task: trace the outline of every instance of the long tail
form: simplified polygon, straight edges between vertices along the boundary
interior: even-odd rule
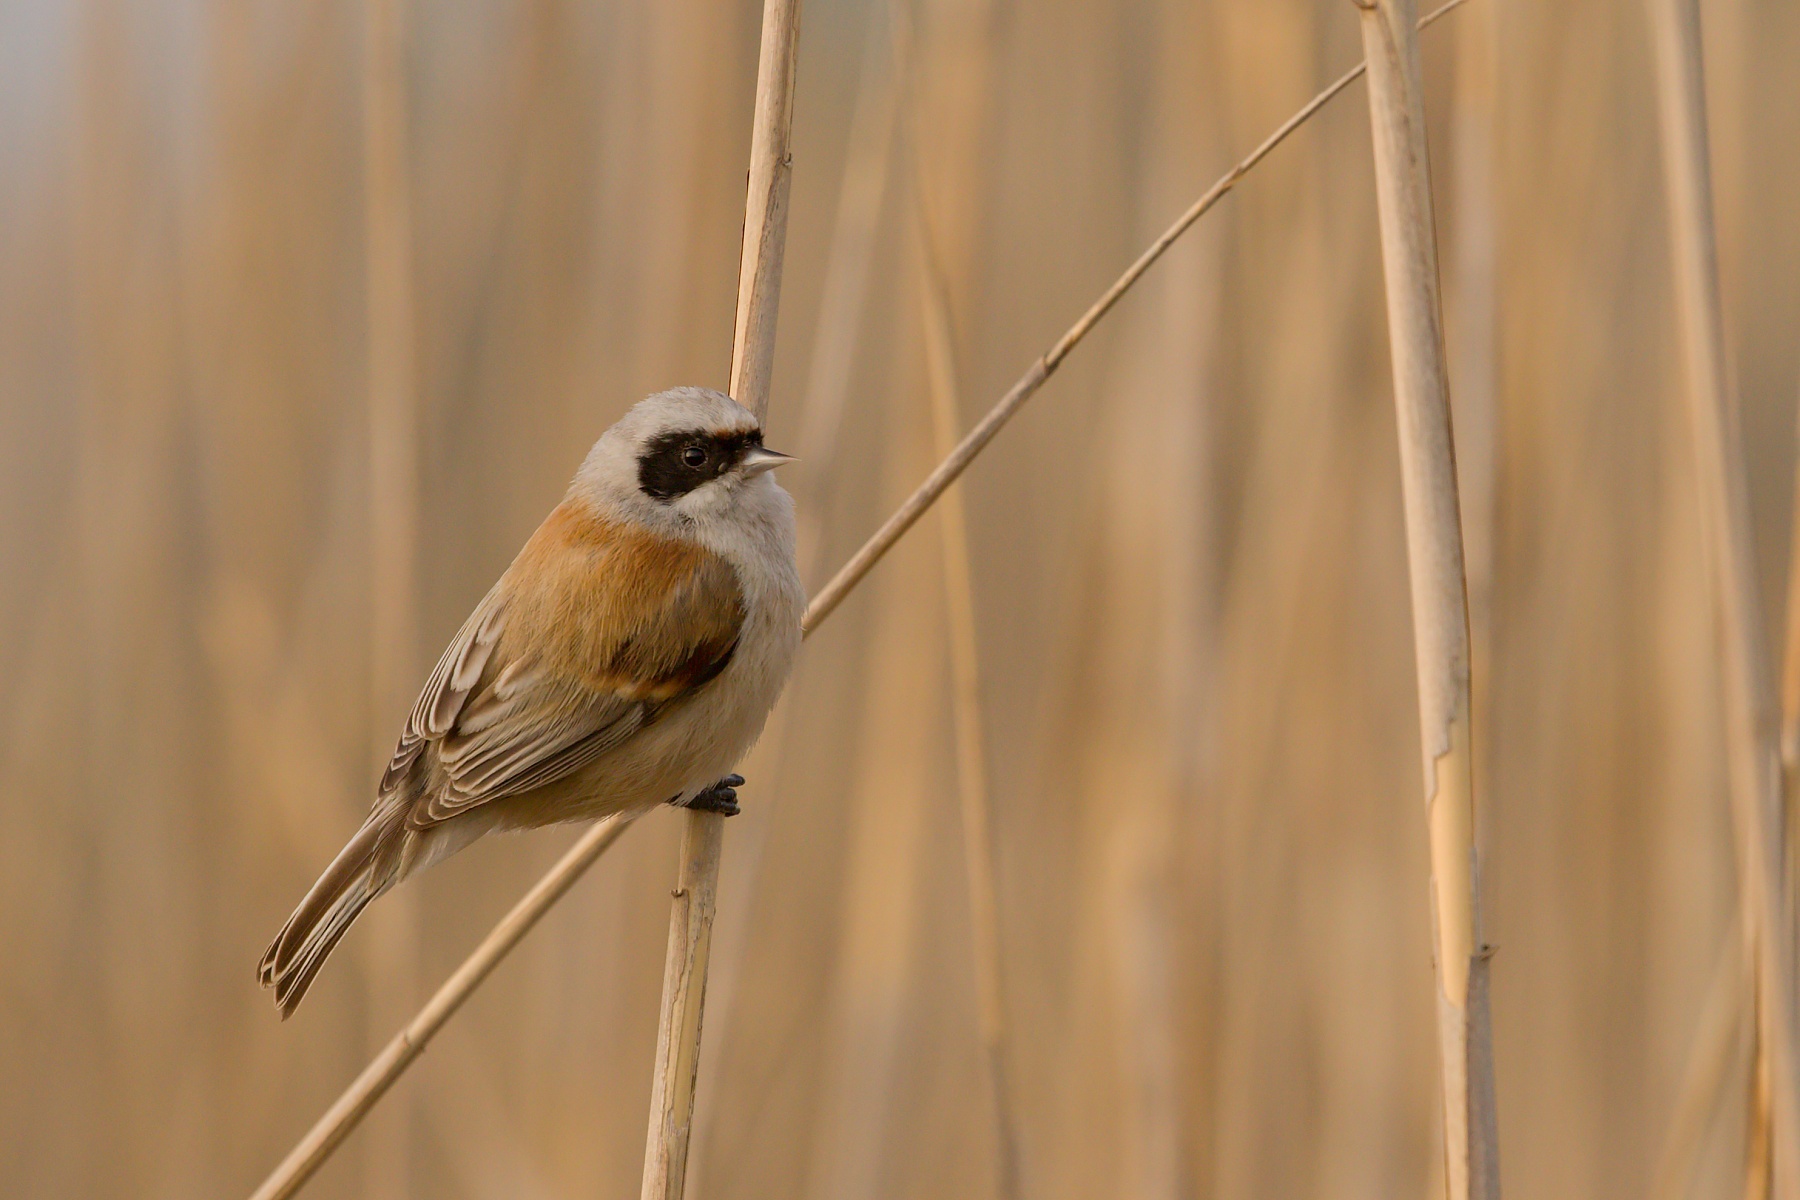
[[[276,1004],[284,1020],[296,1009],[328,956],[367,905],[397,882],[401,841],[406,835],[404,814],[373,814],[318,879],[266,951],[257,971],[262,986],[274,988]]]

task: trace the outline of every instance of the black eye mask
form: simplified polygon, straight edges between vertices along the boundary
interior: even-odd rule
[[[730,433],[696,429],[663,434],[646,443],[638,458],[639,487],[647,495],[662,502],[670,502],[717,478],[737,465],[748,448],[762,445],[762,432]]]

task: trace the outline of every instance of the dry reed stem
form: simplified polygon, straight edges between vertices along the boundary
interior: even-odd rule
[[[611,817],[592,826],[520,900],[409,1023],[383,1049],[251,1196],[251,1200],[282,1200],[298,1190],[353,1129],[493,969],[632,822],[627,818]]]
[[[406,27],[401,0],[365,0],[363,163],[364,167],[370,493],[369,497],[371,757],[378,770],[385,767],[393,746],[392,714],[402,710],[415,679],[417,578],[417,380],[406,96]],[[368,968],[370,1041],[376,1045],[413,1000],[418,974],[418,896],[410,889],[395,894],[374,921],[363,947]],[[399,1198],[407,1195],[412,1105],[404,1102],[383,1115],[383,1128],[367,1142],[364,1185],[368,1195]]]
[[[1706,1134],[1719,1115],[1734,1061],[1744,1050],[1751,1021],[1747,1019],[1746,1004],[1753,989],[1745,986],[1752,968],[1741,942],[1722,946],[1708,986],[1676,1101],[1651,1180],[1649,1200],[1680,1200],[1687,1195]]]
[[[1477,812],[1476,839],[1479,846],[1491,844],[1489,827],[1496,809],[1494,791],[1495,722],[1493,718],[1495,623],[1495,562],[1498,527],[1499,422],[1498,215],[1497,175],[1499,12],[1492,4],[1478,7],[1459,22],[1453,104],[1452,195],[1456,220],[1450,279],[1453,416],[1468,593],[1475,792],[1485,799]]]
[[[872,19],[867,32],[849,131],[795,444],[790,448],[807,467],[805,478],[788,484],[797,490],[797,565],[802,581],[811,580],[831,510],[828,489],[862,327],[888,179],[899,84],[906,66],[889,55],[883,23]],[[730,1042],[741,964],[749,942],[740,932],[760,893],[764,858],[784,793],[778,788],[761,796],[755,820],[738,830],[737,869],[724,882],[719,904],[721,928],[714,934],[718,951],[708,992],[716,1031],[702,1057],[703,1068],[710,1072]],[[766,782],[780,779],[792,729],[792,706],[784,701],[774,709],[762,738],[758,777]],[[695,1139],[702,1153],[689,1168],[694,1175],[704,1170],[712,1126],[709,1106],[697,1107]]]
[[[792,169],[790,139],[799,27],[798,0],[769,0],[764,5],[735,330],[728,393],[764,420],[768,408]]]
[[[1800,821],[1796,820],[1795,807],[1800,795],[1800,469],[1795,474],[1786,607],[1778,746],[1781,767],[1780,848],[1782,891],[1779,903],[1788,923],[1789,936],[1800,930],[1796,888],[1800,865],[1795,838],[1800,834]],[[1750,1169],[1763,1177],[1746,1179],[1746,1195],[1767,1195],[1772,1178],[1770,1155],[1773,1140],[1766,1136],[1771,1124],[1766,1110],[1772,1104],[1771,1081],[1764,1056],[1758,1055],[1753,1083],[1753,1144],[1746,1156]]]
[[[1763,1041],[1759,1038],[1749,1068],[1743,1194],[1746,1200],[1771,1200],[1774,1185],[1773,1090],[1769,1056],[1759,1051]],[[1753,985],[1749,990],[1757,1012],[1761,1006]]]
[[[1787,888],[1785,900],[1791,921],[1796,919],[1796,835],[1800,833],[1800,822],[1795,819],[1795,807],[1800,798],[1800,470],[1796,470],[1790,545],[1789,575],[1787,585],[1784,654],[1781,694],[1781,719],[1779,745],[1782,768],[1784,878]]]
[[[980,1036],[990,1089],[997,1167],[997,1195],[1003,1200],[1015,1200],[1022,1192],[1019,1132],[1010,1072],[993,803],[985,759],[985,737],[981,712],[980,658],[966,508],[960,484],[945,490],[938,510],[950,663],[953,737],[971,927],[971,949]],[[930,210],[929,180],[916,104],[907,107],[900,138],[910,171],[909,213],[935,453],[941,458],[953,452],[962,415],[948,277]],[[914,35],[905,0],[890,2],[896,72],[911,59]]]
[[[1693,0],[1648,0],[1654,39],[1676,296],[1705,537],[1720,632],[1728,770],[1740,876],[1741,933],[1751,940],[1755,981],[1757,1072],[1768,1080],[1768,1113],[1752,1113],[1753,1140],[1766,1128],[1773,1157],[1774,1195],[1790,1200],[1800,1193],[1800,1111],[1797,1106],[1791,934],[1783,905],[1780,735],[1768,679],[1740,434],[1725,348],[1713,211],[1699,13]]]
[[[993,1103],[1000,1198],[1013,1200],[1021,1194],[1020,1148],[1008,1060],[1003,956],[999,919],[997,858],[993,838],[993,807],[986,767],[980,701],[979,652],[966,512],[959,484],[944,491],[939,513],[951,666],[953,728],[980,1030]],[[923,186],[923,167],[916,138],[908,138],[915,174],[912,205],[922,327],[936,452],[945,456],[953,449],[960,417],[953,335],[944,280],[934,249]]]
[[[1456,360],[1452,365],[1460,494],[1462,506],[1476,692],[1484,686],[1481,666],[1490,653],[1498,454],[1498,222],[1495,168],[1497,121],[1498,11],[1485,4],[1459,22],[1453,112],[1453,190],[1456,224],[1451,286]],[[1478,693],[1475,708],[1477,723],[1486,722]]]
[[[889,52],[881,21],[871,19],[862,56],[857,96],[852,114],[820,301],[795,450],[815,480],[825,479],[820,460],[834,451],[846,406],[878,239],[880,213],[887,189],[899,94],[908,67],[905,60]],[[818,550],[824,504],[800,514],[802,523],[798,545],[801,572],[804,579]]]
[[[1018,410],[1037,392],[1070,353],[1121,298],[1194,222],[1207,212],[1251,170],[1310,117],[1365,72],[1366,64],[1358,64],[1314,97],[1220,179],[1174,221],[1025,373],[969,432],[931,474],[811,601],[803,624],[808,631],[815,628],[960,475]],[[1468,1],[1451,0],[1418,22],[1422,29]]]
[[[1796,805],[1800,800],[1800,470],[1796,471],[1786,611],[1779,744],[1781,767],[1781,860],[1783,888],[1780,903],[1789,925],[1790,936],[1800,931],[1800,860],[1800,820],[1796,820]],[[1758,1066],[1757,1079],[1759,1103],[1769,1100],[1768,1074]]]
[[[1369,73],[1369,97],[1405,506],[1428,822],[1448,1194],[1452,1200],[1490,1200],[1498,1195],[1497,1135],[1493,1109],[1492,1046],[1485,1002],[1484,953],[1479,939],[1473,785],[1468,615],[1420,66],[1412,0],[1357,0]]]
[[[717,882],[723,843],[723,816],[715,813],[690,813],[684,824],[679,872],[673,898],[642,1189],[644,1198],[679,1200],[684,1191],[687,1153],[698,1074],[698,1054],[712,924],[716,911]]]
[[[767,415],[786,234],[791,167],[790,139],[800,12],[799,0],[764,0],[743,243],[729,393],[763,420]],[[691,810],[684,814],[681,867],[672,909],[642,1187],[643,1200],[682,1200],[691,1131],[711,933],[716,905],[725,818],[721,814]]]
[[[624,825],[615,818],[593,827],[478,945],[420,1012],[346,1090],[250,1200],[267,1200],[292,1195],[414,1060],[425,1043],[587,867],[612,844]],[[813,599],[805,616],[804,633],[812,633],[973,459],[1054,368],[1098,321],[1176,239],[1291,133],[1364,73],[1360,63],[1310,100],[1182,214],[1027,373]],[[1469,0],[1451,0],[1419,21],[1425,28]]]

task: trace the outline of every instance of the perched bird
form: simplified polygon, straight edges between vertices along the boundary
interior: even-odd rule
[[[396,884],[489,833],[645,810],[661,802],[734,814],[740,777],[727,774],[757,738],[798,652],[805,598],[795,564],[793,502],[768,473],[791,458],[766,448],[755,416],[726,395],[701,388],[676,388],[640,401],[593,445],[568,491],[452,639],[408,717],[368,818],[306,895],[263,956],[258,974],[285,1018],[298,1005],[328,955],[366,905]]]

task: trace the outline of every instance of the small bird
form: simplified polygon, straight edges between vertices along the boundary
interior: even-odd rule
[[[758,737],[799,649],[805,598],[796,567],[793,501],[768,473],[792,458],[765,447],[756,416],[721,392],[684,386],[643,399],[595,442],[567,492],[449,643],[409,715],[369,816],[300,903],[262,958],[258,973],[284,1018],[295,1010],[329,954],[367,904],[406,878],[490,833],[644,811],[662,802],[732,814],[741,777],[727,774]]]

